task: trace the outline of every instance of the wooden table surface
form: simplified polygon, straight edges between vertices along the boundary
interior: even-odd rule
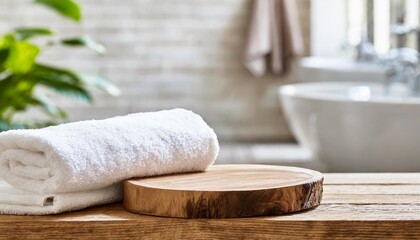
[[[60,239],[101,238],[130,239],[136,238],[151,239],[201,239],[205,238],[218,239],[242,239],[246,238],[273,239],[285,238],[290,239],[323,239],[331,237],[339,238],[382,239],[420,239],[420,173],[378,173],[372,174],[361,173],[357,174],[325,174],[324,196],[320,206],[313,210],[289,215],[265,217],[227,219],[182,219],[144,216],[130,213],[125,211],[120,204],[112,204],[64,214],[48,216],[22,216],[0,215],[0,239],[10,238],[21,239],[25,237],[44,239]]]

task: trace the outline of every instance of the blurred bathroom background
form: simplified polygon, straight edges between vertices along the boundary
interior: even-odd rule
[[[334,168],[315,156],[313,148],[298,143],[292,132],[279,99],[279,87],[299,82],[352,81],[387,81],[382,65],[371,59],[392,49],[407,47],[418,50],[420,46],[420,3],[416,0],[302,0],[290,1],[294,7],[282,9],[287,14],[295,10],[296,16],[287,19],[298,28],[274,34],[296,34],[302,40],[303,50],[300,55],[290,60],[287,71],[275,75],[269,68],[262,76],[256,77],[245,68],[243,60],[258,0],[136,0],[118,1],[114,0],[78,1],[83,10],[83,21],[79,24],[58,17],[52,12],[27,0],[2,0],[0,11],[0,29],[3,33],[17,26],[48,26],[61,36],[73,37],[87,34],[106,46],[108,52],[101,56],[82,48],[56,48],[42,52],[41,61],[51,64],[105,76],[121,89],[121,95],[115,98],[93,88],[95,100],[93,106],[57,97],[57,103],[68,112],[68,121],[99,119],[136,112],[176,108],[187,108],[199,114],[215,129],[221,143],[221,151],[217,163],[260,163],[302,166],[327,171],[346,171],[341,168]],[[416,163],[410,162],[408,168],[394,170],[420,170],[420,160]]]

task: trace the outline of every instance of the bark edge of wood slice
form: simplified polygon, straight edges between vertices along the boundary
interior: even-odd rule
[[[265,165],[241,164],[215,165],[210,167],[204,172],[185,173],[142,178],[135,178],[124,181],[123,204],[126,210],[136,213],[158,216],[186,218],[232,218],[271,215],[278,215],[310,209],[319,205],[322,197],[323,187],[323,175],[319,172],[302,168]]]

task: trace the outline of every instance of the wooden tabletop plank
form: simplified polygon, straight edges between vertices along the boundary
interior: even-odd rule
[[[329,194],[324,194],[322,201],[322,204],[370,204],[400,204],[404,205],[409,204],[420,204],[420,194],[335,194],[331,193]]]
[[[419,221],[420,225],[420,205],[416,204],[411,205],[379,204],[323,204],[311,211],[281,216],[269,217],[265,220],[284,221],[290,220],[301,221],[392,221],[396,220],[405,221]]]
[[[420,184],[420,173],[331,173],[327,174],[324,174],[324,185],[337,184],[383,184],[387,185],[400,184],[410,184],[408,185],[416,184]]]
[[[288,239],[300,239],[304,238],[317,239],[323,239],[327,237],[373,239],[385,236],[389,239],[412,239],[420,235],[420,223],[418,206],[408,207],[395,205],[390,206],[350,205],[321,205],[315,210],[302,213],[283,216],[250,218],[224,219],[182,219],[145,216],[129,213],[123,210],[121,204],[114,204],[96,208],[54,216],[34,217],[21,217],[13,216],[6,222],[0,223],[0,238],[13,236],[37,238],[42,239],[59,237],[64,239],[79,238],[109,238],[128,239],[132,238],[159,239],[167,238],[174,239],[196,238],[229,239],[238,239],[255,238],[268,239],[284,237]]]
[[[21,239],[27,238],[34,239],[125,239],[333,239],[417,239],[420,235],[420,226],[418,221],[302,221],[256,221],[252,219],[244,219],[233,223],[229,220],[219,220],[159,219],[148,217],[138,221],[128,221],[123,223],[112,221],[93,221],[81,224],[77,222],[68,222],[64,224],[60,222],[50,222],[46,224],[39,223],[29,224],[18,222],[12,222],[9,227],[0,224],[0,239],[8,238]]]
[[[324,185],[324,195],[335,194],[395,194],[410,194],[415,195],[420,194],[420,185]]]
[[[254,221],[287,221],[291,220],[296,221],[328,221],[332,220],[343,221],[385,221],[400,220],[411,221],[413,220],[420,221],[420,204],[408,204],[404,205],[398,204],[379,204],[375,205],[369,204],[323,204],[316,208],[316,209],[298,213],[279,216],[257,217],[251,218],[235,218],[229,219],[230,222],[237,223],[247,219],[251,219]],[[85,210],[47,216],[23,216],[3,215],[0,219],[0,226],[12,222],[78,222],[101,221],[113,221],[117,222],[136,221],[142,221],[146,219],[159,221],[174,220],[183,221],[182,219],[174,218],[166,218],[149,216],[130,213],[124,210],[121,204],[112,204],[108,205],[91,208]],[[219,221],[213,219],[210,221]]]
[[[327,237],[373,239],[381,237],[396,239],[400,238],[405,239],[420,237],[420,190],[417,178],[420,174],[413,174],[325,174],[324,196],[320,206],[313,210],[288,215],[267,217],[226,219],[188,219],[166,218],[147,216],[130,213],[124,210],[121,204],[113,204],[91,208],[79,211],[47,216],[20,216],[0,215],[0,239],[12,236],[28,236],[39,239],[52,238],[109,238],[128,239],[141,237],[146,239],[179,238],[214,238],[222,239],[255,238],[270,239],[284,237],[291,239],[323,239]]]
[[[302,221],[336,220],[347,221],[375,221],[398,220],[420,220],[420,204],[405,204],[333,204],[327,203],[321,205],[315,209],[295,214],[267,217],[251,218],[256,221],[264,221],[268,220],[283,221],[287,220]],[[113,204],[91,208],[84,210],[56,215],[44,216],[22,216],[4,215],[0,217],[0,226],[12,222],[66,222],[107,221],[141,221],[147,218],[154,218],[158,221],[164,221],[177,218],[160,218],[130,213],[124,210],[121,204]],[[231,222],[239,222],[247,218],[237,218],[235,219],[230,219]],[[181,219],[176,219],[180,221]]]

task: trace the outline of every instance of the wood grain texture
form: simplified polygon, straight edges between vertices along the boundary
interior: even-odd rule
[[[420,174],[409,174],[375,173],[373,174],[364,174],[361,182],[359,174],[325,174],[323,203],[313,210],[292,214],[270,217],[237,218],[231,219],[187,219],[155,217],[136,214],[125,211],[120,203],[91,208],[80,211],[48,216],[22,216],[0,215],[0,239],[175,239],[332,239],[420,239],[420,183],[412,183],[418,181]],[[382,188],[383,194],[374,194],[370,192],[371,188],[360,187],[369,186]],[[403,186],[411,186],[418,190],[416,194],[411,194],[413,189],[408,189]],[[331,187],[339,190],[340,194],[329,191]],[[346,193],[348,188],[354,189],[351,194]],[[402,187],[396,189],[391,187],[397,185]]]
[[[149,215],[170,217],[191,218],[226,218],[277,215],[310,209],[319,205],[322,197],[322,174],[318,172],[301,168],[261,165],[220,165],[212,166],[204,172],[179,174],[127,180],[124,185],[124,207],[131,212]]]

